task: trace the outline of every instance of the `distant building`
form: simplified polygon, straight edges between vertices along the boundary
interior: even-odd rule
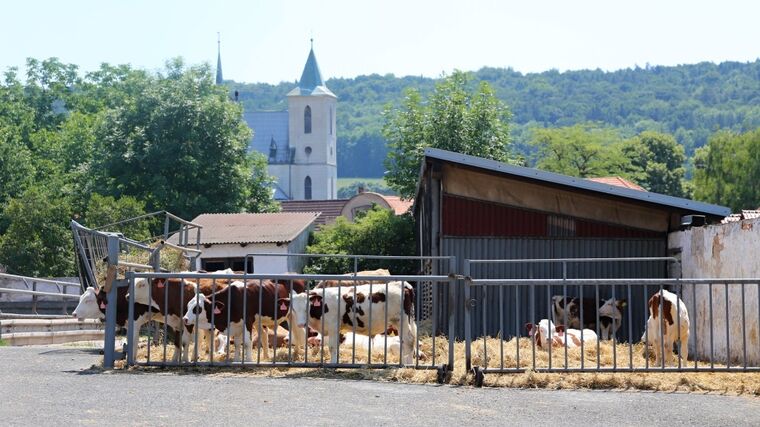
[[[387,196],[372,192],[361,192],[348,199],[320,200],[286,201],[281,202],[281,207],[283,212],[321,212],[315,223],[316,226],[327,225],[332,224],[340,215],[352,222],[358,213],[371,209],[373,204],[385,209],[393,210],[396,215],[401,215],[407,213],[412,205],[412,201],[400,199],[398,196]]]
[[[303,212],[301,213],[259,213],[201,214],[191,221],[202,226],[200,246],[202,253],[199,258],[199,264],[196,268],[212,271],[228,268],[238,271],[244,270],[250,273],[268,273],[277,274],[287,272],[301,272],[305,259],[297,257],[255,257],[246,264],[246,255],[258,253],[279,253],[283,254],[304,253],[310,233],[320,212]],[[177,243],[178,236],[174,235],[168,240],[172,243]]]
[[[264,154],[268,160],[268,171],[276,180],[274,197],[278,200],[329,200],[337,198],[336,97],[325,85],[312,46],[300,79],[296,87],[287,94],[288,109],[284,111],[253,111],[244,113],[244,119],[254,132],[248,151],[256,150]],[[217,69],[217,82],[221,82],[221,60],[219,55]]]

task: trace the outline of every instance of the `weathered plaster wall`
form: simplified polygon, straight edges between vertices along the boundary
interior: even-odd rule
[[[728,348],[732,364],[744,364],[744,344],[746,339],[747,364],[756,366],[760,365],[760,326],[758,289],[760,281],[760,218],[733,223],[695,228],[669,234],[669,249],[681,248],[682,278],[759,278],[758,282],[744,285],[724,285],[717,281],[712,285],[712,293],[707,285],[683,285],[683,297],[689,312],[691,327],[689,348],[691,354],[695,354],[702,360],[709,360],[711,351],[711,329],[713,346],[712,350],[716,361],[725,362]],[[710,293],[712,294],[712,319],[710,315]]]

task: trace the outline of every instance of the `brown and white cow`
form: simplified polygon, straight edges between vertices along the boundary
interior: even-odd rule
[[[183,318],[185,325],[197,325],[199,329],[216,330],[233,338],[235,343],[234,361],[240,361],[240,348],[244,345],[245,361],[252,361],[252,332],[258,330],[259,325],[272,329],[276,326],[288,320],[289,314],[287,309],[283,310],[275,305],[279,299],[287,297],[292,286],[294,292],[304,291],[303,282],[294,280],[275,282],[271,280],[256,280],[245,286],[241,281],[234,282],[226,288],[211,295],[198,295],[186,304],[187,309]],[[291,328],[295,345],[294,354],[298,355],[298,348],[304,346],[305,340],[303,329]],[[261,334],[265,358],[269,358],[268,334]]]
[[[302,329],[310,326],[328,338],[332,364],[339,363],[340,332],[354,332],[369,336],[385,333],[390,325],[399,330],[402,363],[411,364],[417,332],[414,316],[414,290],[407,282],[394,281],[384,285],[362,285],[337,288],[331,287],[313,290],[308,293],[300,293],[280,300],[281,310],[288,309],[295,315],[296,329]],[[384,324],[387,313],[388,325]]]
[[[673,357],[673,347],[675,343],[679,342],[679,355],[682,359],[682,365],[688,360],[688,344],[690,320],[685,303],[673,293],[663,289],[661,299],[659,291],[652,295],[648,302],[649,316],[642,341],[647,340],[646,344],[653,347],[655,356],[654,365],[666,366]],[[678,358],[674,363],[678,365]],[[662,353],[664,349],[664,358]]]
[[[106,292],[98,288],[88,287],[80,297],[79,302],[72,315],[79,320],[90,319],[98,319],[105,321],[106,310],[109,303],[108,296]],[[132,334],[132,342],[136,343],[139,336],[139,332],[142,326],[151,320],[162,322],[163,318],[160,314],[154,311],[149,313],[148,306],[143,304],[135,303],[134,310],[134,329],[127,332]],[[116,323],[117,327],[128,328],[128,287],[117,287],[116,310]],[[137,345],[132,346],[132,357],[136,356]],[[174,341],[175,347],[179,348],[179,342]]]
[[[372,283],[373,284],[377,284],[386,283],[381,281],[359,280],[360,279],[354,280],[350,278],[354,276],[353,272],[342,275],[348,277],[346,280],[329,280],[321,281],[313,288],[316,289],[343,286],[363,285]],[[390,276],[390,271],[387,269],[378,269],[374,270],[358,271],[355,276]]]
[[[536,346],[543,350],[548,350],[549,344],[553,347],[563,347],[567,344],[567,348],[580,348],[582,342],[584,346],[595,344],[597,340],[597,335],[592,329],[583,329],[582,334],[580,329],[567,329],[562,325],[555,325],[550,319],[543,319],[536,325],[527,322],[526,327],[529,336],[536,342]]]
[[[594,298],[585,298],[567,297],[556,295],[552,297],[552,302],[553,322],[562,323],[576,329],[585,328],[596,330],[596,323],[597,311],[599,316],[599,334],[603,340],[611,339],[621,325],[624,310],[627,305],[626,299],[613,300],[612,298],[605,300],[599,305]],[[581,325],[580,317],[581,305],[583,309],[583,321]]]
[[[199,279],[197,283],[188,279],[172,278],[166,279],[162,278],[149,281],[144,280],[135,282],[135,302],[148,305],[149,301],[152,308],[160,316],[160,321],[164,321],[176,331],[183,331],[181,339],[182,353],[182,361],[187,362],[189,358],[189,345],[196,340],[192,326],[184,326],[182,320],[187,303],[199,292],[203,295],[210,295],[214,292],[226,288],[230,279]],[[207,351],[211,352],[210,336],[206,330],[199,330],[198,335],[202,342],[206,342],[208,346]],[[175,351],[174,361],[178,360],[179,352]]]

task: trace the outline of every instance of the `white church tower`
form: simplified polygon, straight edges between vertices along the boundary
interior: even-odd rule
[[[312,45],[307,61],[297,87],[287,94],[288,104],[288,123],[289,145],[293,153],[291,169],[291,198],[295,200],[324,200],[337,198],[336,110],[337,98],[325,85],[316,60]]]

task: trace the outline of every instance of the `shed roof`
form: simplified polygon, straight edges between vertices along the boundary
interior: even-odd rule
[[[315,222],[320,212],[281,212],[279,213],[231,213],[201,214],[191,221],[202,226],[201,239],[200,244],[270,243],[288,243],[294,240],[311,225]],[[177,244],[177,234],[170,237],[169,242]]]
[[[527,180],[536,181],[542,183],[612,196],[624,199],[688,211],[723,218],[731,213],[729,208],[688,199],[675,197],[652,192],[647,192],[560,174],[536,169],[512,165],[488,159],[432,148],[425,148],[425,158],[436,159]],[[424,168],[427,162],[423,162],[422,168]]]
[[[342,210],[348,199],[335,199],[333,200],[293,200],[281,201],[281,208],[283,212],[319,212],[320,214],[314,224],[321,225],[330,224],[340,215]]]

